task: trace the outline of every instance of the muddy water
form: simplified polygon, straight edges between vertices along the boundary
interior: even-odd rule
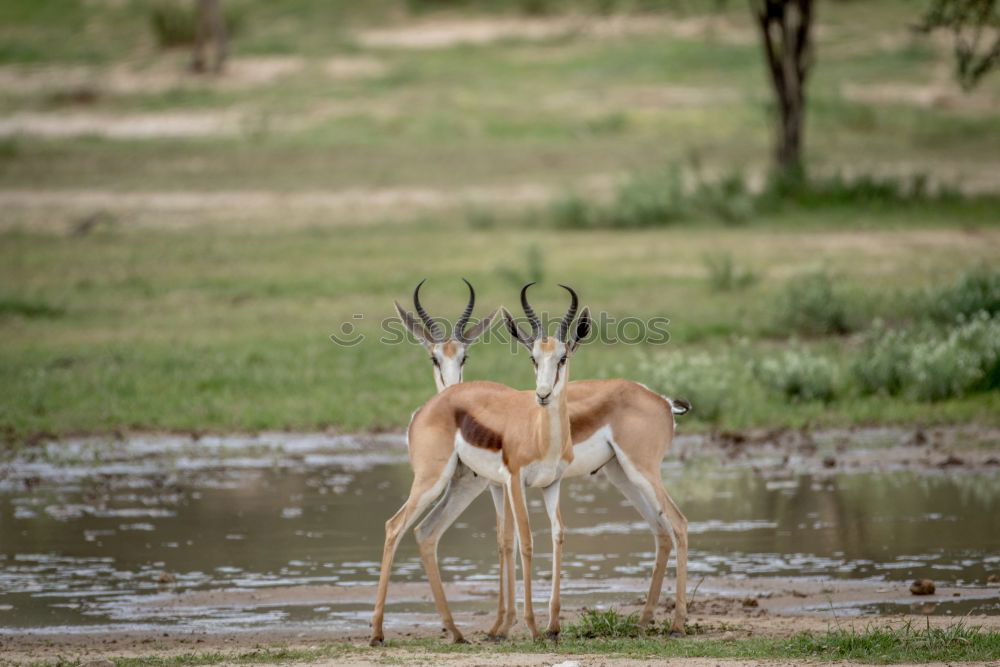
[[[384,522],[405,500],[411,476],[399,436],[365,438],[267,435],[251,438],[141,438],[124,442],[62,442],[0,464],[0,628],[7,632],[28,629],[142,628],[172,626],[230,629],[368,615],[367,601],[330,605],[157,606],[148,604],[189,590],[255,591],[266,587],[315,585],[352,586],[377,580]],[[664,465],[665,484],[689,518],[693,582],[703,575],[809,577],[895,581],[924,577],[955,585],[981,585],[1000,568],[1000,486],[996,473],[965,469],[875,470],[828,470],[781,460],[752,459],[723,462],[710,455]],[[563,570],[570,581],[591,582],[595,592],[609,579],[648,577],[653,557],[651,536],[637,514],[601,475],[571,481],[563,487],[564,519],[568,529]],[[496,578],[492,504],[485,493],[446,535],[439,550],[445,579],[472,581]],[[424,577],[413,539],[407,536],[397,553],[394,581],[422,581]],[[539,496],[531,495],[539,574],[547,569],[548,527]],[[994,600],[954,607],[959,612],[1000,613]],[[427,602],[396,606],[399,612],[427,611]],[[885,611],[873,605],[860,613]]]

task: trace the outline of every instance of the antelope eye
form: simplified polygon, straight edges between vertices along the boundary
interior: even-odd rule
[[[440,365],[438,359],[435,357],[431,357],[432,364],[436,367],[437,367]]]
[[[467,360],[467,357],[463,357],[460,363],[461,366],[464,366]]]
[[[564,365],[567,361],[567,356],[563,356],[560,360],[559,363],[560,365]]]

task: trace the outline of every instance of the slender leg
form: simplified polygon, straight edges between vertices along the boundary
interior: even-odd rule
[[[444,495],[418,526],[415,531],[422,559],[438,612],[446,629],[452,634],[454,643],[467,643],[454,623],[446,598],[441,579],[437,559],[437,548],[442,534],[487,486],[487,481],[473,474],[469,468],[459,463]]]
[[[605,474],[639,512],[648,523],[655,539],[656,549],[656,560],[645,605],[639,621],[640,627],[645,627],[651,621],[660,596],[662,581],[668,560],[672,541],[668,527],[656,509],[646,499],[638,487],[628,478],[617,459],[613,459],[604,466]]]
[[[552,639],[557,639],[560,632],[560,591],[562,546],[564,539],[564,525],[561,518],[559,503],[560,479],[543,490],[544,503],[550,519],[552,539],[552,567],[551,590],[549,606],[549,621],[547,629],[547,636]]]
[[[659,464],[648,470],[637,468],[622,452],[618,445],[613,445],[617,460],[628,479],[632,482],[645,499],[657,512],[657,523],[665,526],[677,549],[676,566],[676,604],[671,630],[672,634],[685,634],[684,624],[686,619],[687,540],[687,521],[676,505],[663,488]],[[650,595],[659,596],[666,563],[661,564],[658,548],[657,564],[654,570],[650,588]],[[669,546],[665,555],[669,556]],[[651,600],[647,599],[647,608]]]
[[[385,523],[386,535],[375,605],[371,624],[372,630],[370,642],[372,646],[380,645],[384,641],[383,624],[384,609],[393,559],[400,537],[441,492],[454,471],[457,461],[457,456],[452,456],[436,477],[429,474],[419,474],[414,478],[408,499],[396,514]]]
[[[522,567],[522,576],[524,591],[524,619],[534,640],[541,636],[537,629],[533,612],[531,582],[533,545],[528,512],[523,484],[519,471],[514,471],[507,483],[516,528],[518,533]]]
[[[687,615],[686,600],[688,544],[688,522],[673,500],[667,493],[661,482],[653,485],[661,507],[670,522],[672,533],[676,547],[676,603],[671,632],[677,634],[685,635],[685,624]]]
[[[506,574],[505,584],[507,605],[506,616],[503,623],[496,633],[497,638],[507,638],[510,629],[516,621],[516,584],[514,550],[516,542],[514,515],[508,509],[505,520],[502,540],[503,564]],[[510,507],[510,497],[506,487],[502,487],[501,496],[505,509]]]
[[[505,585],[508,578],[506,574],[506,566],[504,550],[504,534],[506,530],[506,524],[510,521],[503,487],[491,484],[490,489],[496,512],[497,545],[499,566],[498,571],[498,602],[496,618],[494,624],[487,633],[487,639],[494,640],[502,639],[504,637],[499,635],[499,631],[504,622],[506,606]]]

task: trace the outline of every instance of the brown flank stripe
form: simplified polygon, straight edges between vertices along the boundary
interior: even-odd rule
[[[470,414],[463,410],[459,410],[455,417],[463,439],[472,445],[481,448],[494,451],[501,451],[503,447],[503,438],[499,433],[481,424]]]

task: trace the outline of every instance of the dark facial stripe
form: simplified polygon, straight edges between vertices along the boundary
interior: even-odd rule
[[[503,439],[501,435],[477,421],[472,415],[460,409],[456,415],[456,422],[463,438],[472,445],[481,448],[494,451],[501,451],[503,447]]]

